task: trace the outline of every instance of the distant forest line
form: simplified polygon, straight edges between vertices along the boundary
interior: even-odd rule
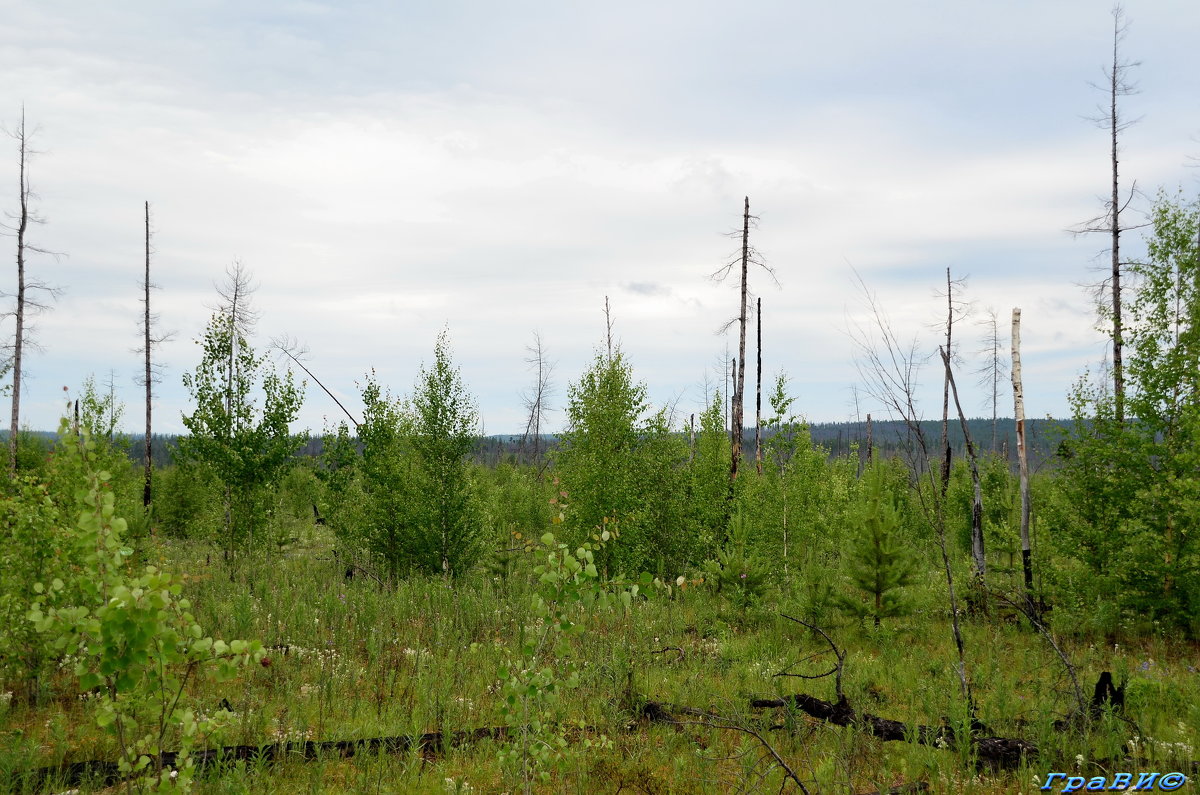
[[[812,423],[807,426],[814,446],[824,448],[830,458],[846,456],[856,449],[861,456],[865,451],[867,430],[866,421]],[[1071,420],[1047,419],[1026,419],[1027,452],[1031,468],[1040,469],[1055,456],[1064,437],[1071,432]],[[991,418],[976,418],[966,421],[972,442],[980,452],[996,452],[1016,465],[1016,443],[1015,424],[1013,418],[1000,418],[995,421],[995,434]],[[532,445],[519,434],[499,434],[478,437],[473,456],[478,463],[492,466],[520,455]],[[900,455],[910,449],[913,442],[906,424],[898,420],[872,421],[871,436],[874,449],[883,456]],[[152,434],[152,461],[156,467],[172,466],[180,434]],[[132,462],[144,463],[144,436],[119,434],[113,439],[126,450]],[[966,455],[966,448],[961,423],[952,419],[947,430],[955,455]],[[941,420],[924,420],[920,424],[931,449],[940,442]],[[323,437],[314,434],[296,454],[300,457],[318,457],[323,449]],[[539,447],[543,453],[553,449],[559,437],[554,434],[541,434]],[[752,426],[745,430],[744,444],[750,458],[754,456],[754,430]],[[26,431],[29,436],[43,440],[48,444],[56,438],[57,433],[45,431]],[[763,438],[768,439],[774,429],[764,429]],[[8,433],[0,430],[0,439],[7,439]]]

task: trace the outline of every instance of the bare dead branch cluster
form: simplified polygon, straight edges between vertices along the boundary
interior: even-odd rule
[[[28,173],[29,160],[38,153],[29,143],[38,130],[27,130],[24,107],[22,107],[19,123],[14,130],[4,130],[17,144],[19,175],[19,212],[5,214],[15,225],[3,224],[6,234],[16,237],[17,286],[15,295],[4,295],[15,299],[13,309],[0,317],[13,317],[14,329],[11,346],[5,346],[8,353],[6,364],[12,372],[9,448],[9,473],[15,476],[20,413],[20,404],[25,346],[35,347],[30,336],[33,330],[28,317],[48,308],[48,304],[38,300],[35,296],[41,295],[53,300],[61,291],[40,280],[29,278],[26,272],[27,255],[32,254],[45,254],[59,259],[61,255],[31,243],[28,238],[29,226],[45,224],[45,220],[32,209],[31,205],[38,197],[31,188]]]
[[[733,482],[737,479],[742,453],[742,441],[744,426],[746,342],[748,317],[751,310],[749,303],[751,296],[748,283],[749,266],[753,264],[766,271],[778,286],[778,280],[773,269],[767,265],[761,255],[750,243],[750,231],[757,228],[758,217],[750,215],[749,197],[745,197],[742,229],[730,232],[727,236],[740,238],[740,250],[731,256],[727,263],[710,275],[713,281],[722,282],[738,268],[740,272],[740,313],[724,324],[716,333],[723,334],[735,323],[739,325],[739,355],[734,361],[734,373],[731,403],[731,439],[730,496],[733,496]]]
[[[997,450],[999,396],[1001,391],[1000,382],[1008,377],[1008,369],[1001,354],[1003,343],[998,318],[998,311],[992,307],[987,307],[984,311],[984,316],[975,322],[984,329],[984,335],[977,353],[984,361],[974,372],[978,376],[977,385],[984,388],[991,408],[992,424],[992,437],[990,446],[993,451]]]
[[[918,484],[915,491],[920,507],[936,533],[947,584],[952,630],[958,656],[956,667],[962,696],[970,713],[974,715],[974,702],[966,670],[965,649],[960,625],[957,598],[947,544],[944,511],[944,492],[935,481],[933,471],[929,465],[929,447],[915,406],[916,374],[918,369],[916,340],[906,346],[901,344],[888,318],[859,274],[854,272],[869,311],[873,329],[869,331],[861,325],[852,328],[850,333],[858,349],[855,362],[869,395],[885,407],[891,418],[903,420],[915,445],[909,450],[913,458],[910,465]],[[928,476],[928,488],[922,488],[919,481]]]
[[[522,401],[527,414],[527,424],[519,445],[519,453],[542,467],[541,437],[543,425],[550,411],[548,402],[553,393],[552,375],[556,364],[548,359],[540,334],[535,331],[533,343],[525,348],[528,354],[525,360],[534,374],[534,382],[532,387],[522,395]],[[611,343],[611,324],[607,335]]]

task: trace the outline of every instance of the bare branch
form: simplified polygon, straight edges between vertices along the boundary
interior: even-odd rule
[[[543,424],[547,414],[551,411],[546,404],[553,391],[552,380],[555,363],[548,360],[540,334],[534,331],[534,343],[525,348],[529,355],[524,359],[535,375],[534,385],[522,395],[523,404],[528,416],[526,428],[519,445],[519,451],[525,451],[532,441],[532,460],[541,464],[541,437]]]
[[[15,324],[11,359],[5,366],[12,373],[11,396],[11,414],[9,430],[9,474],[15,477],[16,469],[24,348],[31,331],[27,316],[47,307],[31,298],[30,291],[42,291],[55,298],[58,291],[42,282],[28,279],[26,272],[27,255],[31,253],[51,253],[32,244],[27,237],[29,225],[45,223],[43,219],[35,214],[29,205],[35,197],[30,185],[28,164],[34,152],[29,142],[35,131],[27,131],[23,106],[17,129],[6,132],[17,144],[19,179],[19,213],[7,216],[18,223],[15,227],[6,227],[14,233],[16,240],[17,288],[12,316]]]
[[[273,338],[270,343],[270,347],[278,351],[286,356],[297,365],[330,397],[357,428],[361,425],[333,393],[322,383],[302,361],[300,357],[308,355],[307,347],[300,345],[299,341],[286,336]]]
[[[817,656],[816,654],[812,655],[789,666],[774,676],[796,676],[807,679],[818,679],[831,675],[835,675],[835,693],[839,701],[844,701],[844,696],[842,685],[842,680],[845,656],[845,651],[839,649],[827,633],[818,626],[780,612],[782,617],[800,624],[821,635],[828,644],[837,661],[830,671],[816,675],[794,674],[787,673],[788,669]]]

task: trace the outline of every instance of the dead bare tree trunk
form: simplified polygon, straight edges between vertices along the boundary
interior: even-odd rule
[[[941,487],[943,498],[948,488],[952,459],[952,451],[948,435],[949,397],[950,389],[949,370],[944,378],[943,411],[941,430],[941,450],[942,456],[940,464]],[[946,268],[947,298],[946,349],[951,350],[952,340],[953,310],[950,268]]]
[[[1121,215],[1138,191],[1134,182],[1127,198],[1121,197],[1119,164],[1120,154],[1119,135],[1136,120],[1125,120],[1121,115],[1118,98],[1136,93],[1136,86],[1128,80],[1128,72],[1140,64],[1121,59],[1120,45],[1128,28],[1122,7],[1118,4],[1112,8],[1113,23],[1112,58],[1109,66],[1104,68],[1105,83],[1093,86],[1107,93],[1107,102],[1091,120],[1108,132],[1110,140],[1110,195],[1105,204],[1105,212],[1073,230],[1076,234],[1091,233],[1105,233],[1110,239],[1110,275],[1097,286],[1100,306],[1111,315],[1113,356],[1112,367],[1114,410],[1117,422],[1125,422],[1125,382],[1123,360],[1122,261],[1120,253],[1121,234],[1137,226],[1122,226]],[[1109,305],[1104,307],[1105,281],[1109,295]]]
[[[1121,126],[1117,103],[1117,98],[1122,87],[1122,67],[1119,56],[1119,44],[1122,34],[1122,12],[1119,5],[1113,9],[1114,27],[1112,64],[1109,74],[1109,115],[1111,174],[1111,209],[1110,213],[1113,346],[1114,405],[1117,421],[1124,422],[1123,328],[1122,324],[1120,239],[1121,229],[1119,218],[1121,209],[1120,203],[1118,135]]]
[[[760,256],[750,243],[749,232],[758,218],[750,215],[749,198],[745,196],[742,227],[739,233],[741,242],[740,254],[714,273],[711,278],[715,281],[722,281],[737,267],[740,272],[740,313],[724,325],[720,331],[725,332],[736,322],[739,326],[739,349],[735,368],[731,402],[731,447],[730,478],[731,484],[736,480],[739,470],[741,457],[744,425],[744,397],[745,359],[749,295],[748,276],[750,263],[763,267],[774,280],[774,272],[763,263]]]
[[[749,200],[747,195],[744,206],[742,240],[740,304],[740,314],[738,320],[740,329],[738,361],[740,365],[734,387],[733,418],[732,416],[733,433],[730,476],[731,480],[737,477],[740,463],[744,418],[744,380],[747,314],[749,249],[749,227],[750,223]]]
[[[226,269],[226,281],[216,289],[222,301],[217,310],[230,318],[232,330],[226,388],[226,413],[232,413],[231,400],[237,365],[238,345],[241,338],[249,338],[254,327],[259,319],[258,312],[250,306],[251,295],[258,289],[253,283],[249,272],[241,262],[235,259],[232,267]],[[239,430],[235,423],[231,423],[231,431],[235,432]]]
[[[10,475],[15,476],[16,470],[19,424],[25,314],[25,268],[26,236],[29,220],[29,208],[30,190],[27,178],[28,139],[26,131],[24,108],[23,107],[19,126],[14,136],[18,144],[19,176],[19,215],[17,229],[17,285],[15,315],[15,325],[12,360],[12,386],[9,440]]]
[[[1014,399],[1014,406],[1021,501],[1020,530],[1022,549],[1022,561],[1027,607],[1032,615],[1037,615],[1033,595],[1032,557],[1030,535],[1031,504],[1025,436],[1025,416],[1020,351],[1020,328],[1021,308],[1013,308],[1012,313],[1012,329],[1011,333],[1012,359],[1011,373]]]
[[[762,324],[762,300],[757,298],[757,341],[756,346],[757,360],[756,383],[756,418],[755,441],[755,457],[757,474],[761,476],[763,472],[762,453]]]
[[[145,400],[145,457],[143,499],[144,508],[149,509],[152,502],[152,374],[151,339],[150,283],[151,237],[149,204],[147,200],[144,204],[145,220],[145,265],[143,287],[143,299],[144,303],[143,326]]]
[[[115,371],[110,368],[108,381],[104,385],[108,388],[108,415],[105,419],[105,426],[107,430],[107,439],[111,444],[115,431],[115,427],[122,411],[118,411],[117,401],[115,395]]]
[[[31,148],[30,141],[34,133],[27,130],[23,106],[17,129],[5,132],[17,143],[19,174],[19,211],[10,217],[16,222],[15,227],[8,227],[15,232],[16,241],[17,287],[13,312],[15,325],[10,364],[12,375],[11,411],[9,431],[9,474],[15,477],[20,420],[20,405],[25,345],[30,330],[28,320],[31,314],[47,307],[31,298],[34,291],[41,290],[54,296],[58,291],[39,281],[27,279],[26,269],[27,255],[31,253],[54,254],[30,243],[28,239],[29,225],[44,223],[44,219],[31,211],[30,204],[36,197],[31,188],[28,173],[28,161],[37,153]]]
[[[612,335],[613,325],[610,306],[609,297],[605,295],[605,312],[606,332],[607,354],[609,360],[611,361],[613,348]]]

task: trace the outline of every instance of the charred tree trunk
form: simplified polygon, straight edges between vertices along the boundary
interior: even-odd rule
[[[748,268],[750,256],[749,241],[750,216],[749,207],[749,198],[745,197],[743,218],[741,268],[739,330],[739,340],[738,367],[734,385],[734,394],[732,410],[732,442],[730,476],[731,480],[736,480],[740,465],[744,418],[744,384],[748,291]]]
[[[19,214],[16,232],[17,242],[17,282],[14,341],[13,346],[11,411],[9,437],[9,465],[10,475],[15,476],[16,471],[20,408],[21,384],[23,361],[23,346],[25,327],[25,301],[26,295],[25,272],[26,237],[29,220],[29,204],[30,192],[26,170],[28,151],[28,137],[26,132],[24,108],[14,137],[18,144],[19,182]]]
[[[761,476],[763,472],[762,451],[762,317],[762,305],[761,298],[757,298],[757,340],[756,349],[757,357],[756,380],[756,417],[755,440],[755,457],[757,474]]]
[[[1123,328],[1122,321],[1120,240],[1121,231],[1120,218],[1119,159],[1118,136],[1122,128],[1118,109],[1117,96],[1129,92],[1122,77],[1125,66],[1121,63],[1119,55],[1119,43],[1122,36],[1122,11],[1118,5],[1113,11],[1114,25],[1112,63],[1109,75],[1109,97],[1110,103],[1108,116],[1110,137],[1111,183],[1111,210],[1110,214],[1112,306],[1113,328],[1113,376],[1115,416],[1118,422],[1124,422]]]
[[[143,291],[144,310],[143,321],[144,368],[145,392],[145,456],[143,498],[144,508],[149,509],[152,502],[152,385],[150,282],[150,262],[151,240],[149,204],[147,200],[144,204],[145,220],[145,261]]]
[[[948,364],[944,380],[943,413],[941,431],[941,448],[942,458],[940,464],[940,480],[942,497],[945,497],[948,487],[951,469],[952,457],[952,451],[948,434],[949,403],[950,391],[950,373]],[[950,268],[946,268],[947,297],[946,352],[952,351],[952,329],[954,317],[953,308],[953,295]]]

